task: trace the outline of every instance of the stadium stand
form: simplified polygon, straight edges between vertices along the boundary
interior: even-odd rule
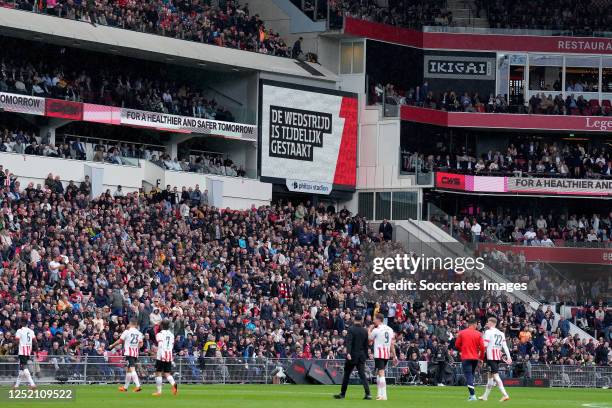
[[[434,149],[430,152],[402,152],[403,170],[413,172],[417,166],[420,171],[441,171],[481,175],[509,175],[517,177],[592,178],[612,178],[612,158],[608,146],[586,145],[561,140],[547,143],[534,136],[522,136],[516,138],[516,143],[511,143],[505,147],[497,150],[491,149],[481,152],[473,152],[471,147],[465,146],[456,147],[456,151],[448,152],[445,147],[441,147],[442,151]]]
[[[148,160],[167,170],[186,171],[204,174],[212,174],[239,177],[245,177],[246,173],[242,167],[234,164],[230,157],[221,153],[209,152],[194,152],[179,159],[164,152],[164,146],[155,146],[94,138],[89,139],[73,135],[64,135],[63,141],[58,143],[51,143],[46,136],[41,137],[36,135],[33,130],[11,130],[7,127],[0,128],[1,134],[0,152],[12,153],[80,160],[86,160],[124,165],[130,165],[135,164],[129,159],[139,159]],[[87,155],[87,144],[91,144],[92,155]]]
[[[341,19],[342,16],[349,16],[360,19],[404,27],[419,29],[426,25],[448,26],[453,24],[453,16],[452,11],[446,8],[446,2],[439,0],[426,1],[420,0],[415,0],[390,3],[394,5],[388,5],[382,6],[376,1],[337,0],[329,2],[333,20]]]
[[[609,100],[603,100],[601,105],[597,99],[587,100],[581,95],[568,94],[565,100],[561,93],[555,94],[548,92],[543,92],[532,95],[528,102],[527,108],[514,112],[510,111],[506,97],[500,94],[496,95],[490,94],[489,96],[466,92],[462,95],[458,95],[454,90],[448,90],[437,94],[429,90],[426,83],[420,87],[412,88],[406,91],[397,88],[392,84],[383,85],[379,83],[370,91],[370,100],[371,104],[384,103],[395,105],[412,105],[452,112],[499,113],[521,113],[555,115],[612,116],[612,108]]]
[[[211,91],[195,87],[196,80],[185,81],[183,76],[171,72],[161,64],[148,63],[146,72],[141,69],[142,61],[125,58],[114,57],[112,62],[101,67],[99,61],[104,55],[80,50],[18,40],[6,37],[0,37],[0,43],[5,50],[0,75],[0,91],[83,102],[137,109],[232,122],[235,118],[230,111],[223,107],[212,97],[207,96]]]
[[[573,214],[569,215],[560,215],[556,217],[551,214],[541,215],[536,218],[530,215],[522,214],[513,214],[509,208],[503,213],[497,214],[493,211],[483,211],[478,217],[460,216],[455,217],[452,221],[456,230],[463,234],[468,240],[474,240],[482,242],[510,242],[530,246],[555,246],[555,243],[559,244],[581,242],[610,244],[612,237],[612,212],[607,215],[593,214],[589,216]],[[475,231],[479,231],[478,236],[473,236]]]
[[[26,0],[2,1],[3,6],[86,22],[159,35],[220,46],[284,57],[290,57],[290,50],[280,36],[271,29],[267,28],[257,14],[251,16],[247,4],[241,5],[236,1],[223,1],[224,7],[214,6],[206,1],[186,2],[168,2],[147,0],[108,2],[88,2],[58,1],[54,0],[43,3]]]
[[[496,28],[531,29],[539,29],[554,30],[573,33],[575,35],[590,35],[594,32],[601,31],[608,31],[612,23],[608,7],[610,3],[600,0],[562,1],[547,1],[543,0],[529,1],[522,0],[518,1],[498,0],[490,2],[477,2],[485,12],[491,27]],[[526,13],[525,10],[534,10],[534,13]]]
[[[3,354],[15,354],[12,336],[20,318],[30,321],[44,353],[114,357],[103,349],[117,337],[130,317],[138,317],[140,329],[147,334],[141,352],[149,352],[151,335],[164,317],[173,317],[173,331],[177,334],[176,353],[196,358],[209,336],[217,342],[219,356],[326,358],[342,358],[344,351],[342,335],[351,316],[362,312],[370,321],[373,313],[382,312],[396,331],[403,358],[415,355],[421,361],[431,361],[438,347],[447,347],[470,315],[483,320],[491,314],[500,317],[509,335],[514,358],[527,360],[532,364],[568,364],[573,365],[608,364],[608,343],[571,337],[564,324],[555,322],[551,310],[530,311],[521,303],[490,294],[474,299],[461,299],[461,291],[450,294],[447,302],[429,299],[412,303],[361,304],[358,300],[357,270],[363,242],[381,241],[379,236],[370,232],[364,219],[333,207],[300,205],[274,205],[242,211],[209,207],[205,192],[170,189],[143,194],[114,191],[90,200],[87,183],[64,186],[50,175],[44,186],[22,188],[9,169],[1,169],[2,200],[0,304],[3,336],[0,349]],[[609,327],[611,315],[602,311],[602,303],[592,303],[585,318],[588,324]]]
[[[518,1],[498,0],[487,2],[480,0],[472,2],[463,2],[474,18],[486,17],[489,28],[553,30],[556,32],[590,36],[595,32],[608,31],[612,23],[607,8],[609,4],[606,0],[557,1],[535,0],[537,1],[525,0]],[[386,3],[377,1],[337,0],[329,2],[333,15],[337,19],[345,15],[360,19],[408,28],[420,29],[424,26],[461,26],[471,20],[453,19],[452,9],[443,1],[428,1],[416,0]],[[535,12],[525,12],[531,9]]]

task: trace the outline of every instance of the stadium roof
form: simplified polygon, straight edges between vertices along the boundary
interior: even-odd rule
[[[317,64],[299,63],[292,59],[272,56],[149,34],[100,25],[95,26],[89,23],[5,8],[0,8],[0,34],[24,39],[40,41],[71,47],[85,48],[89,50],[181,65],[194,66],[203,69],[228,71],[228,67],[237,71],[260,71],[330,82],[336,82],[338,78],[334,73]]]

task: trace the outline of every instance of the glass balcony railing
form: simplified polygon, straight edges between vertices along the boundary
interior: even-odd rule
[[[444,33],[458,33],[481,34],[513,35],[546,36],[570,36],[587,37],[612,38],[612,31],[585,32],[568,30],[555,30],[533,29],[521,29],[499,28],[465,27],[447,26],[423,26],[423,32]]]

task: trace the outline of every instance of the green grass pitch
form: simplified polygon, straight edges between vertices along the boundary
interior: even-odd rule
[[[19,407],[120,408],[242,408],[323,408],[331,407],[346,408],[376,407],[400,408],[412,408],[429,407],[433,408],[490,407],[505,406],[517,408],[612,408],[612,390],[593,389],[525,388],[508,388],[511,400],[503,403],[499,403],[500,391],[494,388],[488,401],[468,402],[466,387],[440,387],[388,386],[388,401],[365,401],[361,399],[363,391],[361,386],[350,385],[346,400],[338,401],[331,397],[340,390],[338,386],[255,385],[185,385],[179,388],[179,393],[176,397],[171,394],[169,385],[164,384],[162,397],[153,397],[154,385],[145,385],[141,393],[128,392],[120,393],[114,385],[92,385],[70,386],[76,395],[74,401],[9,401],[7,397],[7,387],[1,387],[0,408]],[[484,387],[477,387],[477,396],[482,393]],[[375,396],[376,391],[374,386],[371,390]]]

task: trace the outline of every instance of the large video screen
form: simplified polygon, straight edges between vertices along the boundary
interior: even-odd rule
[[[260,121],[259,166],[260,176],[263,181],[285,184],[290,191],[320,194],[329,194],[334,190],[355,190],[356,177],[357,117],[358,107],[356,94],[269,81],[262,81],[260,85]]]

